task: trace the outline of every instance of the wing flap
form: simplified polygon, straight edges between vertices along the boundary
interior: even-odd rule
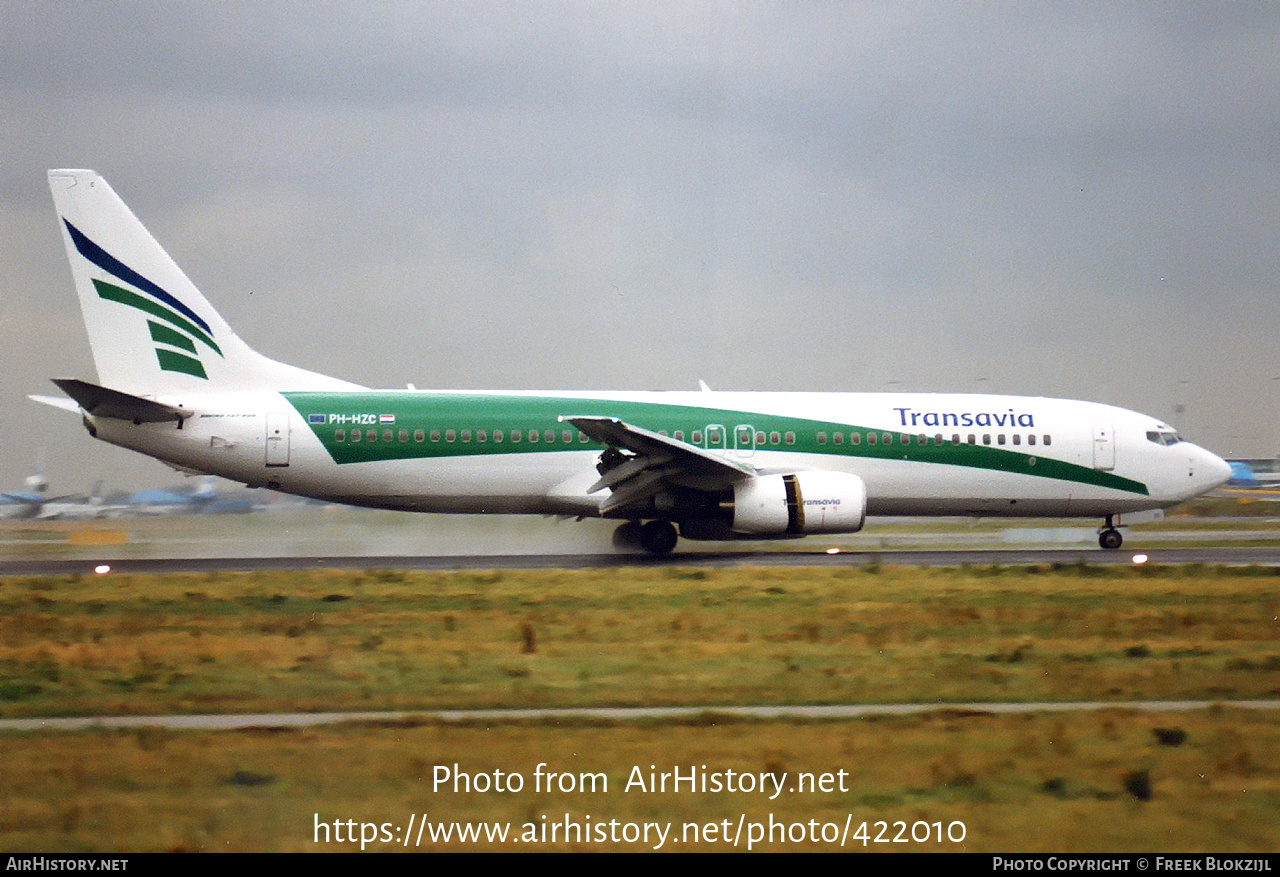
[[[651,465],[656,465],[656,461],[651,462],[648,457],[637,456],[605,472],[603,476],[588,489],[588,494],[593,494],[607,487],[612,488],[616,485],[636,475]]]
[[[601,504],[600,509],[603,515],[647,498],[657,492],[666,473],[659,469],[646,471],[634,476],[629,480],[614,488],[609,498]]]

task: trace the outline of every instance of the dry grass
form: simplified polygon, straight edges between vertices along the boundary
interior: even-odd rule
[[[1058,569],[662,569],[482,573],[320,572],[0,579],[0,712],[3,716],[451,707],[871,702],[933,702],[1259,698],[1280,696],[1280,578],[1273,569],[1103,568]],[[5,734],[0,786],[0,847],[45,850],[313,850],[314,819],[403,824],[409,817],[541,825],[549,819],[695,822],[778,819],[785,822],[965,822],[969,851],[1264,851],[1272,849],[1280,811],[1280,721],[1273,714],[1226,708],[1188,714],[934,715],[832,722],[747,722],[708,717],[693,722],[448,725],[431,722],[369,727],[208,733],[160,731]],[[848,772],[848,791],[763,798],[731,793],[638,794],[619,791],[631,770],[705,764],[709,770]],[[532,773],[540,761],[557,770],[605,772],[612,783],[608,794],[432,792],[433,769],[456,762],[463,770]],[[830,849],[830,844],[788,842],[770,849]],[[945,844],[881,846],[890,849],[953,848]]]
[[[672,823],[678,836],[685,823],[760,822],[868,825],[874,838],[876,821],[930,824],[964,822],[964,843],[869,844],[867,849],[992,852],[1253,852],[1273,850],[1280,811],[1280,721],[1273,713],[1220,709],[1182,714],[1143,714],[1120,710],[1083,714],[1002,716],[952,713],[833,722],[748,722],[707,716],[690,722],[451,725],[433,722],[280,731],[168,732],[157,729],[7,736],[0,785],[0,846],[11,849],[108,852],[159,850],[293,851],[359,848],[316,833],[316,822],[343,822],[344,835],[360,836],[360,823],[391,824],[395,842],[373,842],[370,849],[400,849],[410,814],[436,822],[501,822],[515,833],[556,823]],[[661,774],[677,767],[781,776],[785,791],[772,800],[763,793],[626,790],[633,769]],[[519,793],[454,791],[450,783],[434,788],[437,766],[474,775],[519,772],[524,786]],[[534,790],[534,773],[540,762],[546,771],[603,774],[609,785],[589,791]],[[536,845],[542,849],[644,849],[646,843],[614,843],[590,836]],[[529,842],[459,842],[456,838],[411,849],[530,849]],[[833,774],[831,791],[795,791],[800,772]],[[778,839],[757,850],[835,849],[835,843]],[[666,849],[691,849],[691,838]],[[696,849],[727,849],[704,841]]]
[[[0,589],[0,716],[34,715],[524,706],[1017,701],[1100,699],[1242,699],[1280,696],[1280,577],[1271,570],[1070,568],[1064,569],[763,569],[717,570],[650,569],[493,573],[329,572],[1,579]]]

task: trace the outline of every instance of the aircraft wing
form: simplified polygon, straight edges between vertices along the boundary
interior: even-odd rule
[[[587,490],[592,494],[609,487],[611,495],[601,506],[601,512],[605,513],[651,497],[667,485],[706,490],[723,489],[734,482],[757,474],[753,467],[608,416],[569,416],[558,419],[573,425],[594,441],[609,446],[601,462],[606,462],[600,479]]]

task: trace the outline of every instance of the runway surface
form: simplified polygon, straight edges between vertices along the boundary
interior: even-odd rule
[[[907,715],[936,712],[951,714],[999,714],[1096,711],[1110,709],[1156,712],[1181,712],[1227,706],[1263,710],[1280,709],[1280,700],[1252,700],[1244,701],[1151,701],[1039,703],[949,703],[791,706],[756,706],[447,710],[307,713],[303,714],[182,715],[0,719],[0,731],[71,731],[97,728],[126,729],[144,727],[160,727],[172,730],[231,730],[251,728],[278,729],[347,723],[396,724],[418,721],[479,722],[607,720],[624,721],[718,716],[733,718],[845,719],[884,715]]]
[[[1280,547],[1191,547],[1109,551],[1097,549],[1009,549],[842,551],[833,554],[826,551],[676,553],[663,558],[618,554],[554,554],[419,556],[242,557],[113,559],[25,559],[0,561],[0,576],[93,574],[102,565],[117,573],[168,573],[269,570],[380,569],[444,571],[486,569],[572,569],[638,567],[818,567],[873,565],[934,567],[1065,564],[1074,565],[1191,564],[1280,566]]]

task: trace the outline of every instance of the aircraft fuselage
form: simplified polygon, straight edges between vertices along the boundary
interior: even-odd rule
[[[1164,443],[1151,437],[1172,432],[1153,418],[1107,405],[1045,398],[979,395],[689,392],[551,393],[400,391],[192,394],[157,399],[193,412],[181,423],[135,423],[115,418],[90,419],[97,437],[185,468],[280,491],[358,505],[433,512],[600,515],[600,495],[589,493],[604,448],[561,418],[607,414],[748,466],[761,473],[813,470],[849,473],[865,481],[868,515],[1097,516],[1168,507],[1221,482],[1221,460],[1189,442]],[[636,517],[625,509],[606,516]]]

